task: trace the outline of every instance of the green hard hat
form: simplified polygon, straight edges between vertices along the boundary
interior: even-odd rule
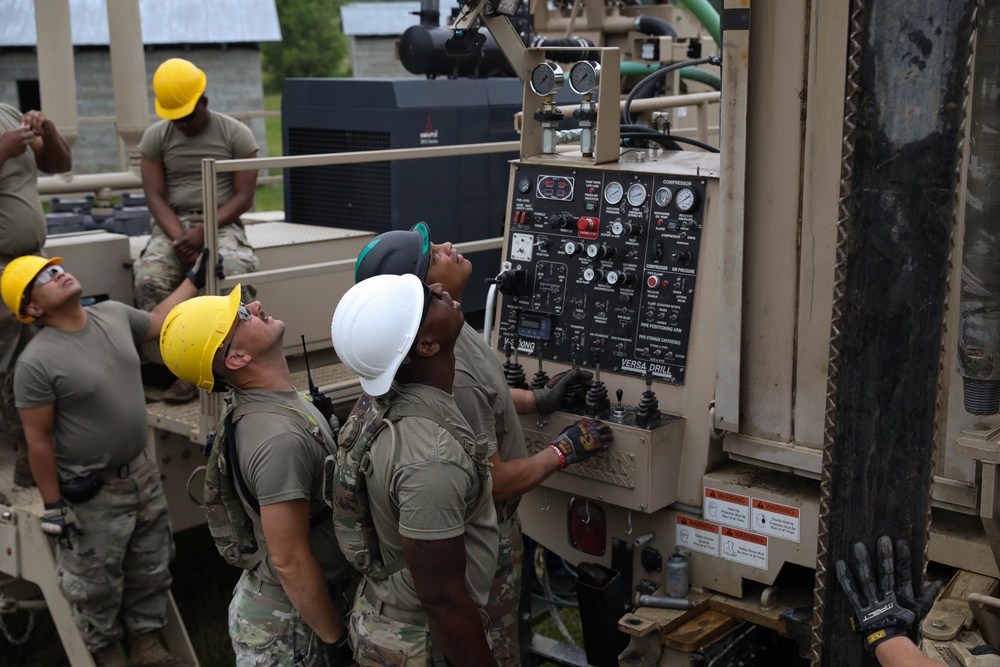
[[[430,232],[426,223],[420,221],[410,231],[396,230],[382,233],[366,245],[358,257],[355,268],[355,282],[357,283],[374,276],[387,274],[396,275],[414,274],[422,281],[426,280],[430,259]]]

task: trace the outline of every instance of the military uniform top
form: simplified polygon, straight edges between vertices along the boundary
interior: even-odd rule
[[[492,484],[488,474],[481,476],[474,459],[450,434],[434,421],[418,417],[403,417],[393,425],[397,436],[394,461],[390,461],[392,433],[388,427],[382,429],[371,444],[370,455],[373,471],[367,484],[372,515],[385,564],[403,556],[401,537],[422,541],[446,540],[464,535],[466,554],[466,587],[473,601],[480,606],[486,605],[497,562],[498,537],[494,504],[488,500],[492,494]],[[472,443],[475,439],[450,394],[426,385],[394,383],[390,399],[393,404],[405,403],[421,405],[432,409]],[[381,601],[402,609],[417,610],[421,608],[409,569],[405,568],[384,580],[369,579],[368,584]],[[390,470],[392,474],[386,486],[386,475]]]
[[[498,449],[501,460],[506,461],[528,457],[523,433],[514,403],[497,357],[477,332],[469,325],[465,323],[455,346],[456,365],[454,385],[454,401],[474,432],[486,434],[490,440],[488,454],[492,456]],[[504,505],[517,505],[519,497],[505,501]]]
[[[264,412],[247,414],[237,421],[235,429],[237,455],[246,484],[261,506],[302,499],[309,500],[310,516],[315,516],[326,508],[322,493],[323,464],[326,457],[335,451],[335,444],[327,422],[311,403],[295,391],[237,390],[232,391],[234,405],[258,402],[274,403],[304,413],[318,424],[328,445],[326,449],[295,420],[282,414]],[[310,526],[310,546],[329,583],[339,590],[343,589],[351,575],[351,569],[337,546],[332,518]],[[254,571],[265,582],[281,585],[269,555]],[[245,505],[248,514],[252,520],[258,544],[266,544],[259,514]]]
[[[144,448],[147,432],[145,403],[137,343],[142,341],[149,328],[150,318],[148,313],[115,301],[106,301],[87,308],[87,323],[80,331],[66,331],[46,326],[33,338],[19,358],[15,368],[15,400],[17,408],[34,408],[55,403],[53,443],[60,479],[65,480],[96,470],[120,466],[134,459]]]
[[[44,244],[46,237],[46,223],[37,190],[37,171],[34,151],[29,146],[21,155],[7,160],[0,169],[0,256],[15,257],[28,254],[37,254]],[[20,126],[22,114],[14,107],[0,102],[0,135]]]
[[[202,209],[202,158],[229,159],[244,158],[258,148],[252,132],[246,125],[227,115],[209,110],[210,118],[205,127],[197,134],[191,137],[184,136],[169,120],[160,120],[146,129],[139,144],[139,149],[142,154],[163,164],[166,183],[166,201],[177,213]],[[233,173],[224,173],[217,176],[218,204],[223,205],[236,194],[233,185]]]

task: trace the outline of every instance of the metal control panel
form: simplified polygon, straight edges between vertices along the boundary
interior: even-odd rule
[[[651,375],[656,381],[684,385],[707,191],[706,178],[617,169],[611,170],[521,164],[513,167],[504,275],[499,286],[505,296],[498,324],[500,351],[510,348],[541,358],[626,374]]]

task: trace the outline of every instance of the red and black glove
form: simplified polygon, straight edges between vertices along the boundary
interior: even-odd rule
[[[570,464],[582,461],[600,452],[605,451],[613,440],[613,434],[609,426],[595,419],[584,418],[564,429],[549,445],[560,455],[561,469]]]

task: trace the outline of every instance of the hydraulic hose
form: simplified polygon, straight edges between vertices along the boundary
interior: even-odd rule
[[[717,47],[721,49],[721,34],[719,13],[711,6],[707,0],[675,0],[675,4],[688,8],[694,14],[716,42]]]
[[[647,76],[634,87],[627,97],[624,106],[622,115],[625,123],[630,124],[633,122],[630,114],[630,109],[632,101],[647,86],[651,85],[657,81],[658,77],[663,77],[671,72],[684,67],[691,67],[703,64],[712,64],[717,66],[721,66],[721,58],[713,55],[708,57],[680,63],[676,63],[660,69]]]
[[[711,87],[715,90],[721,90],[721,78],[706,71],[693,67],[682,67],[679,74],[683,78],[693,80],[707,85]],[[627,61],[620,64],[620,71],[623,76],[632,75],[645,75],[653,73],[659,69],[659,65],[654,63],[646,63],[631,61]]]
[[[657,17],[640,15],[635,18],[634,23],[634,27],[637,31],[652,35],[663,36],[669,36],[675,42],[679,39],[675,29],[668,23],[664,20]]]

